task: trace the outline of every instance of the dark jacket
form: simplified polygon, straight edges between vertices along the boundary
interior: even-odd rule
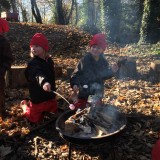
[[[108,61],[104,58],[103,54],[101,55],[98,61],[95,61],[91,54],[89,53],[87,53],[79,62],[72,75],[70,81],[71,86],[72,88],[74,84],[75,85],[79,86],[80,91],[79,94],[79,98],[88,98],[88,95],[93,94],[91,90],[92,83],[93,84],[100,84],[102,90],[103,90],[104,82],[104,80],[111,78],[114,75],[109,67]],[[86,95],[83,95],[83,92],[87,92],[83,90],[83,85],[88,85],[88,87],[89,87]]]
[[[55,76],[54,67],[54,63],[50,57],[46,60],[40,58],[36,56],[28,63],[28,65],[25,71],[25,75],[27,80],[28,80],[29,88],[30,97],[32,102],[36,104],[49,100],[55,98],[55,94],[54,94],[51,92],[47,92],[43,90],[43,86],[45,82],[49,82],[51,85],[51,90],[55,91]]]
[[[7,41],[3,35],[0,35],[0,77],[3,77],[4,76],[6,71],[11,68],[11,65],[14,59],[13,58],[10,45],[8,41]]]

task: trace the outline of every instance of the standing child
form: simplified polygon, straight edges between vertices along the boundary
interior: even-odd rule
[[[81,108],[85,108],[87,103],[88,96],[91,95],[96,95],[100,102],[102,100],[104,89],[104,80],[108,79],[112,77],[114,72],[118,71],[118,67],[117,65],[113,65],[112,69],[109,68],[109,65],[103,54],[107,46],[107,45],[104,34],[99,33],[99,34],[94,35],[89,44],[90,48],[90,50],[79,62],[71,77],[70,82],[71,86],[73,90],[73,96],[70,97],[76,101],[74,103],[75,109]],[[77,94],[77,98],[76,100],[76,96]]]
[[[7,39],[5,38],[4,33],[9,31],[9,26],[7,21],[3,19],[0,18],[0,117],[4,117],[5,115],[5,92],[4,94],[5,90],[5,75],[7,70],[11,68],[11,65],[13,61],[13,58],[11,50],[10,45]]]
[[[31,56],[32,58],[27,67],[25,71],[25,75],[27,80],[29,84],[29,88],[30,100],[28,105],[26,101],[25,100],[21,102],[21,104],[24,114],[29,120],[31,122],[40,122],[43,118],[44,112],[51,112],[56,113],[57,111],[57,102],[55,98],[55,94],[51,91],[55,91],[56,87],[55,86],[55,78],[54,67],[54,63],[51,57],[47,52],[48,52],[49,48],[48,41],[45,36],[41,33],[36,33],[32,38],[30,42]]]

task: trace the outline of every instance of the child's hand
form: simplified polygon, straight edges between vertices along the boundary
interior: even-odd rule
[[[115,74],[117,72],[119,68],[117,64],[116,63],[112,65],[112,70]]]
[[[72,111],[73,110],[75,109],[75,106],[72,104],[70,104],[69,107]]]
[[[46,82],[43,86],[43,89],[48,92],[51,92],[51,87],[50,83]]]

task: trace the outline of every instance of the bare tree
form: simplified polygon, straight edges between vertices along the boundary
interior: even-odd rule
[[[18,13],[17,8],[16,0],[9,0],[12,7],[13,13]]]
[[[26,9],[22,3],[22,0],[18,0],[17,3],[17,4],[21,10],[22,12],[22,21],[24,22],[28,22],[28,15],[27,17],[28,14],[26,10]]]
[[[95,13],[96,15],[95,9],[95,5],[94,0],[87,0],[87,5],[88,3],[87,8],[88,6],[87,12],[88,10],[87,15],[88,15],[87,18],[87,25],[91,27],[95,25],[95,20],[96,16]]]
[[[32,13],[37,23],[41,23],[42,25],[42,20],[40,12],[37,5],[36,0],[31,0],[31,7]]]
[[[120,39],[119,34],[120,28],[121,12],[121,1],[113,0],[103,0],[104,5],[105,19],[106,23],[107,21],[106,26],[106,32],[107,30],[109,31],[108,35],[108,39],[109,38],[111,42],[119,42],[119,37]]]
[[[72,0],[71,2],[71,6],[70,11],[67,6],[66,8],[65,2],[64,4],[63,0],[56,0],[56,18],[57,24],[60,24],[65,25],[69,24],[69,20],[70,21],[73,10],[75,4],[75,0]]]

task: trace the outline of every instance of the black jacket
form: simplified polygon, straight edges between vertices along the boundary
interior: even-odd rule
[[[9,43],[3,35],[0,35],[0,77],[3,77],[5,74],[6,70],[10,69],[11,67],[11,65],[14,59],[12,54],[10,45]]]
[[[87,53],[79,62],[72,75],[70,81],[71,86],[72,88],[74,84],[75,85],[79,86],[80,89],[79,98],[87,98],[87,96],[95,93],[91,93],[91,88],[92,84],[100,84],[103,90],[104,83],[104,80],[111,78],[114,75],[109,67],[108,61],[104,58],[103,54],[101,54],[99,60],[97,61],[96,62],[90,53]],[[88,85],[89,87],[87,95],[82,95],[83,89],[83,85]]]
[[[51,92],[47,92],[43,90],[43,86],[45,82],[49,82],[51,84],[51,88],[54,92],[56,88],[55,85],[55,76],[54,67],[54,63],[50,57],[46,60],[40,58],[36,56],[28,63],[28,65],[25,71],[25,75],[27,80],[28,80],[29,88],[30,97],[32,102],[36,104],[39,103],[55,98],[55,94],[54,94]]]

